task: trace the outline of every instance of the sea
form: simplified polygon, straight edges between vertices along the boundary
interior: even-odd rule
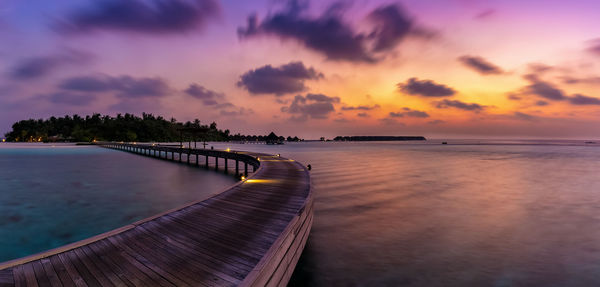
[[[600,286],[600,144],[588,141],[514,140],[449,140],[416,142],[305,142],[280,145],[211,143],[214,148],[266,152],[297,160],[312,167],[311,176],[315,201],[314,222],[308,242],[290,282],[289,286]],[[0,144],[0,261],[24,255],[97,234],[218,191],[233,182],[232,178],[218,173],[131,154],[94,147],[42,147],[16,148]]]

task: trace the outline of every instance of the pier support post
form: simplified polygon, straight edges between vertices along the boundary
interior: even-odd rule
[[[188,150],[187,157],[187,163],[189,166],[190,162],[190,157],[191,155],[189,151]]]
[[[224,173],[227,174],[228,172],[228,159],[226,158],[224,158]]]
[[[209,169],[208,168],[209,164],[209,157],[207,156],[205,156],[205,168]]]
[[[179,152],[179,162],[183,161],[182,160],[182,154],[183,153]]]
[[[215,157],[215,170],[218,170],[219,160],[219,158],[217,157]]]
[[[247,178],[248,174],[248,164],[246,163],[244,163],[244,174]]]
[[[239,160],[236,159],[235,175],[236,177],[239,176]]]
[[[198,154],[194,155],[196,156],[196,165],[199,166],[199,163],[198,158],[199,158]]]

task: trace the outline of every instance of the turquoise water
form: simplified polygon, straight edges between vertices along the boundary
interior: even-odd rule
[[[32,254],[90,237],[125,225],[195,200],[202,199],[235,183],[234,178],[216,172],[136,155],[92,146],[37,145],[25,144],[18,145],[0,144],[0,262]]]
[[[240,145],[214,145],[220,147],[277,153],[311,165],[315,196],[315,219],[308,243],[292,278],[290,286],[600,286],[600,146],[579,141],[448,141],[448,146],[436,141],[416,143],[351,143],[317,142],[270,146],[250,144]]]

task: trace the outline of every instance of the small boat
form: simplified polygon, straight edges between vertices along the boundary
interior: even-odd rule
[[[443,145],[447,145],[448,143],[444,141],[445,142],[442,142]]]

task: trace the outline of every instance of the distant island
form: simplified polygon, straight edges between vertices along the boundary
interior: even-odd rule
[[[82,116],[77,115],[60,117],[51,117],[47,119],[32,119],[18,121],[12,125],[12,131],[5,134],[6,141],[15,142],[83,142],[106,141],[147,142],[214,141],[263,142],[279,144],[285,141],[291,142],[304,141],[296,136],[282,137],[272,132],[268,135],[251,135],[231,134],[228,129],[224,130],[218,129],[216,123],[202,124],[197,118],[193,121],[179,122],[174,118],[168,120],[160,116],[144,113],[140,117],[127,113],[114,116],[97,114]]]
[[[334,141],[421,141],[426,140],[426,138],[422,136],[338,136],[334,138]]]

